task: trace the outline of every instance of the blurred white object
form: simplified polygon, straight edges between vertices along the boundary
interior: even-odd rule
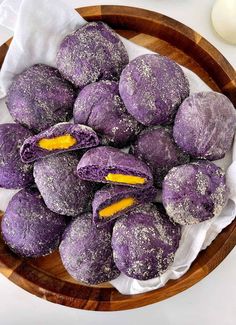
[[[214,5],[212,11],[211,17],[213,26],[216,31],[223,39],[232,44],[236,44],[236,0],[217,0]]]

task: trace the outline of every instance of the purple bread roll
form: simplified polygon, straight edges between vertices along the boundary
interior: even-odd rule
[[[83,88],[86,85],[101,79],[105,80],[118,79],[122,70],[129,60],[127,51],[117,34],[112,29],[102,22],[90,22],[65,37],[61,44],[57,54],[57,66],[61,73],[77,87]]]
[[[174,124],[173,135],[175,140],[179,147],[194,157],[212,160],[223,158],[225,154],[231,147],[236,126],[236,112],[233,105],[227,97],[222,94],[215,92],[201,92],[193,94],[182,103],[177,113]]]
[[[57,248],[60,242],[63,233],[66,227],[66,218],[51,211],[47,208],[39,192],[35,189],[31,188],[32,189],[24,189],[19,192],[12,198],[2,219],[1,225],[3,238],[6,243],[10,248],[15,253],[25,257],[37,257],[49,254]]]
[[[25,140],[20,150],[21,158],[23,162],[32,162],[41,158],[51,155],[63,152],[70,151],[97,146],[99,144],[99,140],[95,131],[94,131],[89,127],[83,125],[68,123],[59,123],[44,131],[36,135],[30,137]]]
[[[132,155],[125,153],[118,149],[107,146],[100,146],[102,147],[93,148],[87,151],[82,157],[78,165],[77,170],[78,175],[81,179],[98,182],[115,184],[118,185],[126,185],[143,188],[151,186],[153,180],[151,172],[148,166],[144,163]]]
[[[140,280],[148,280],[159,276],[164,273],[173,262],[175,253],[178,248],[181,235],[181,227],[171,222],[166,215],[160,213],[156,207],[150,203],[136,208],[117,220],[113,228],[112,241],[113,255],[116,265],[121,272],[132,278]]]
[[[99,190],[95,194],[94,199],[92,203],[93,211],[93,219],[94,223],[98,225],[102,225],[114,219],[132,209],[141,204],[151,202],[155,200],[157,194],[157,190],[152,185],[151,187],[142,189],[138,188],[134,188],[126,186],[116,186],[108,185]]]
[[[67,228],[63,236],[59,249],[62,262],[65,268],[72,277],[81,282],[93,285],[109,281],[117,277],[120,273],[115,265],[112,254],[111,241],[111,232],[109,228],[105,227],[98,229],[92,222],[92,214],[86,213],[73,220]]]
[[[163,184],[162,200],[167,213],[172,220],[182,225],[186,225],[195,224],[212,218],[220,214],[220,213],[227,201],[228,195],[228,190],[226,183],[224,172],[212,162],[201,161],[172,168],[164,179]]]
[[[33,183],[33,166],[30,164],[26,164],[21,161],[20,156],[20,148],[26,138],[33,135],[31,132],[19,124],[8,123],[6,124],[0,124],[0,187],[11,189],[16,189],[25,187],[31,183]]]
[[[41,160],[36,161],[34,165],[34,174],[35,182],[48,208],[57,213],[70,216],[75,216],[88,210],[91,202],[93,191],[93,184],[82,180],[76,174],[76,167],[80,160],[79,156],[74,153],[63,153],[58,155],[50,156]]]
[[[146,54],[138,57],[129,63],[122,72],[120,79],[119,86],[120,95],[129,113],[138,121],[146,126],[170,123],[172,121],[177,109],[181,103],[189,94],[189,83],[180,66],[167,57],[155,54]]]
[[[37,64],[20,73],[14,80],[8,91],[6,104],[14,120],[35,131],[35,132],[39,132],[57,123],[69,120],[72,116],[72,111],[75,98],[75,91],[69,82],[62,78],[58,70],[52,67],[42,64]]]
[[[136,157],[140,159],[146,163],[150,168],[153,172],[154,182],[157,187],[161,187],[162,182],[165,176],[170,169],[175,166],[183,164],[189,162],[189,156],[182,151],[175,143],[172,136],[172,132],[169,128],[165,128],[158,126],[150,127],[142,131],[137,138],[135,143],[131,148],[131,153]]]
[[[141,128],[140,124],[128,113],[119,95],[118,86],[118,82],[106,80],[107,81],[101,81],[88,85],[82,89],[77,98],[74,105],[74,117],[75,123],[85,124],[91,127],[102,136],[102,141],[104,145],[111,144],[115,146],[122,147],[128,144],[139,132]]]

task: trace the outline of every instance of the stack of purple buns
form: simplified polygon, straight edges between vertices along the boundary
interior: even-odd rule
[[[102,22],[88,23],[65,38],[59,47],[56,60],[57,68],[41,64],[34,65],[21,73],[15,78],[8,92],[6,103],[10,113],[16,123],[0,124],[0,187],[20,190],[11,200],[2,219],[1,227],[3,239],[12,251],[23,257],[39,257],[50,253],[59,247],[62,263],[71,276],[84,283],[95,284],[112,280],[122,272],[134,279],[145,280],[160,276],[172,263],[181,238],[181,226],[199,223],[219,215],[226,203],[228,195],[224,172],[211,161],[222,158],[231,147],[236,126],[236,115],[234,107],[227,97],[217,92],[204,92],[189,94],[189,83],[180,66],[168,58],[157,54],[141,55],[129,63],[127,51],[117,34]],[[162,191],[162,207],[156,203],[157,191]]]

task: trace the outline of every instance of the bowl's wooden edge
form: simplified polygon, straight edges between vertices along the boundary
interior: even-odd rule
[[[106,311],[122,310],[140,307],[163,300],[176,294],[190,287],[211,272],[228,254],[236,244],[236,220],[222,231],[208,248],[200,253],[188,272],[178,280],[169,281],[165,287],[144,294],[132,295],[123,295],[113,288],[97,288],[74,284],[68,282],[66,283],[42,272],[27,263],[27,260],[20,259],[9,252],[5,245],[0,246],[0,272],[12,281],[29,292],[49,301],[76,308],[91,310]],[[81,8],[76,10],[85,18],[90,21],[95,20],[103,20],[113,27],[126,28],[166,39],[170,37],[169,41],[186,52],[191,54],[215,79],[219,86],[223,91],[232,101],[236,106],[236,80],[235,71],[223,56],[209,43],[198,34],[193,31],[179,22],[160,14],[145,10],[136,8],[121,6],[94,6]],[[0,65],[2,63],[11,40],[0,46]],[[165,28],[161,32],[158,28],[161,23]],[[175,33],[174,41],[171,36]]]

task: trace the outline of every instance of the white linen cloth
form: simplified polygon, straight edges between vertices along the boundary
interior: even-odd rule
[[[57,0],[56,5],[54,1],[46,0],[35,1],[31,0],[5,0],[0,7],[0,24],[12,30],[14,34],[14,37],[7,54],[0,73],[0,96],[4,97],[8,88],[11,83],[14,76],[35,63],[43,63],[55,66],[55,58],[58,47],[65,35],[86,23],[86,21],[69,6],[67,1]],[[117,279],[111,281],[112,285],[123,294],[136,294],[156,289],[162,287],[170,279],[176,279],[182,276],[187,271],[198,254],[201,250],[206,248],[224,228],[232,222],[235,217],[236,211],[236,140],[232,150],[227,154],[225,158],[215,162],[226,171],[227,183],[230,190],[230,197],[227,204],[220,215],[199,224],[190,226],[184,226],[180,244],[175,256],[174,262],[165,273],[159,277],[145,281],[141,281],[129,278],[125,274],[121,274]],[[190,83],[190,87],[191,93],[199,91],[209,90],[209,88],[201,79],[190,70],[183,68],[186,75]],[[145,53],[152,53],[150,51],[122,38],[131,59]],[[16,191],[0,189],[0,210],[5,210],[10,199]],[[12,120],[2,100],[0,108],[0,123],[4,123],[13,121]]]

